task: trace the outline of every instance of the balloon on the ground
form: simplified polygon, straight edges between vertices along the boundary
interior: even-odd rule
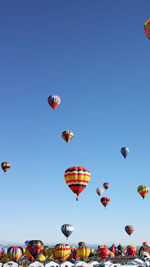
[[[54,109],[61,103],[61,100],[59,96],[55,95],[52,95],[48,97],[48,102],[50,106]]]
[[[72,233],[74,230],[74,226],[73,226],[70,224],[64,224],[63,226],[62,224],[61,230],[64,235],[68,238]]]
[[[130,235],[134,232],[134,227],[132,225],[128,225],[126,227],[125,225],[125,230],[129,236]]]
[[[42,254],[39,254],[37,258],[35,259],[42,262],[45,261],[46,261],[46,257]]]
[[[53,255],[53,248],[48,248],[47,253],[48,258],[51,259],[52,259]]]
[[[33,240],[29,241],[27,245],[27,249],[28,249],[30,253],[34,258],[35,260],[38,256],[38,255],[42,253],[44,246],[43,242],[39,240]]]
[[[81,258],[79,259],[83,261],[88,258],[90,254],[90,248],[89,248],[85,246],[80,246],[82,247],[78,247],[77,250],[77,255]]]
[[[78,244],[79,248],[80,247],[86,246],[86,243],[82,241],[81,240]]]
[[[144,199],[147,194],[148,194],[149,190],[149,188],[145,185],[142,185],[138,186],[137,190],[139,194],[140,194],[143,199]]]
[[[53,249],[53,254],[55,259],[61,261],[67,260],[70,255],[71,251],[71,249],[69,245],[65,244],[57,244]]]
[[[108,197],[102,197],[100,200],[103,206],[106,207],[110,202],[110,198]]]
[[[89,182],[90,180],[91,175],[88,169],[87,169],[83,167],[71,167],[66,170],[64,175],[65,181],[66,183],[69,187],[77,196],[76,200],[78,200],[78,197],[80,194],[85,188]]]
[[[108,248],[104,245],[105,246],[101,246],[99,247],[97,253],[98,251],[98,255],[102,260],[106,260],[109,256],[110,252]]]
[[[145,22],[144,26],[144,30],[146,35],[149,40],[150,38],[150,19],[149,19]]]
[[[148,246],[148,242],[143,242],[143,246],[149,247]]]
[[[3,162],[1,163],[1,167],[5,173],[6,172],[10,169],[11,164],[8,162]]]
[[[104,183],[103,184],[104,188],[107,190],[110,186],[111,185],[107,182],[106,182]]]
[[[15,262],[17,262],[21,259],[23,254],[23,250],[22,247],[18,246],[12,246],[10,247],[9,247],[7,251],[7,256],[8,254],[9,259]]]
[[[96,192],[99,196],[102,195],[103,191],[103,189],[99,187],[99,188],[96,189]]]
[[[69,130],[65,130],[67,131],[63,131],[62,134],[62,138],[67,142],[69,142],[74,136],[73,132]]]
[[[109,253],[109,258],[111,259],[115,257],[115,255],[111,250]]]
[[[127,254],[130,256],[134,256],[136,252],[136,246],[130,245],[128,245],[127,248]]]
[[[122,154],[125,159],[129,153],[129,148],[127,147],[122,147],[121,150],[121,154]]]

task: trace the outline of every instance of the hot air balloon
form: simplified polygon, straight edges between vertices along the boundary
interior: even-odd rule
[[[71,250],[70,246],[69,246],[66,244],[57,244],[53,249],[53,254],[55,259],[60,261],[61,262],[67,259],[68,259],[69,255],[70,257]]]
[[[7,251],[7,256],[8,254],[9,259],[15,262],[19,261],[21,258],[23,254],[23,250],[22,247],[18,246],[12,246],[10,247],[9,247]]]
[[[82,241],[81,240],[78,244],[79,248],[80,247],[86,246],[86,243]]]
[[[144,29],[145,33],[149,40],[150,38],[150,19],[149,19],[145,22],[144,27]]]
[[[41,253],[43,250],[44,245],[42,241],[38,240],[33,240],[29,241],[27,245],[27,249],[28,249],[30,253],[34,258],[35,259],[37,258],[40,253],[41,255]]]
[[[74,136],[73,132],[69,130],[66,130],[62,132],[62,138],[67,142],[69,142]]]
[[[3,170],[5,172],[9,170],[11,165],[9,162],[2,162],[1,165],[1,167]]]
[[[130,256],[134,256],[136,252],[136,246],[130,245],[128,245],[127,248],[127,254]]]
[[[55,95],[52,95],[48,97],[48,102],[50,106],[54,109],[61,103],[61,100],[59,96]]]
[[[104,182],[106,183],[103,183],[104,188],[107,190],[109,187],[110,186],[108,182]]]
[[[26,247],[27,245],[29,241],[30,240],[26,240],[25,243]]]
[[[26,248],[25,250],[25,254],[28,260],[30,261],[34,261],[34,258],[29,251],[30,250]]]
[[[104,245],[105,246],[100,246],[97,251],[98,252],[98,256],[103,260],[107,259],[109,256],[110,252],[108,248]]]
[[[72,233],[74,231],[74,227],[72,225],[68,224],[63,224],[65,225],[62,225],[61,229],[62,233],[67,237],[68,240],[68,238]]]
[[[142,196],[143,200],[148,193],[149,191],[149,188],[145,185],[141,185],[140,186],[139,185],[137,189],[138,193]]]
[[[100,201],[101,201],[102,204],[105,208],[110,202],[110,198],[108,197],[102,197]]]
[[[99,188],[96,189],[96,192],[99,196],[102,195],[103,191],[103,189],[99,187]]]
[[[111,259],[115,257],[115,255],[111,250],[109,253],[109,258]]]
[[[148,242],[143,242],[143,246],[149,247],[148,246]]]
[[[48,248],[47,253],[48,258],[51,259],[53,258],[53,248]]]
[[[126,227],[125,225],[125,230],[129,236],[130,235],[134,232],[134,227],[132,225],[128,225]]]
[[[91,175],[88,169],[87,169],[83,167],[69,167],[65,172],[64,176],[66,183],[70,188],[77,196],[76,200],[78,200],[78,197],[80,194],[85,188],[89,182],[90,180]]]
[[[78,247],[77,250],[77,255],[81,258],[79,259],[83,261],[88,258],[90,254],[90,248],[89,248],[85,246],[81,246],[83,247]]]
[[[122,147],[121,149],[121,153],[126,160],[126,158],[129,152],[129,148],[125,147]]]

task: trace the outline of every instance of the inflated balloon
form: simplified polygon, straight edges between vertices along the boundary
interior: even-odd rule
[[[3,170],[5,172],[9,170],[11,165],[9,162],[2,162],[1,165],[1,167]]]
[[[127,248],[127,254],[130,256],[134,256],[136,252],[136,246],[130,245],[128,245]]]
[[[53,249],[53,254],[55,259],[61,261],[61,262],[68,259],[69,255],[70,257],[71,250],[70,246],[69,246],[66,244],[57,244]]]
[[[134,227],[132,225],[128,225],[126,227],[125,225],[125,230],[129,236],[130,235],[134,232]]]
[[[39,254],[36,260],[39,261],[43,262],[46,261],[46,257],[42,254]]]
[[[150,19],[149,19],[145,22],[144,27],[144,29],[145,33],[149,40],[150,38]]]
[[[81,246],[83,247],[78,247],[77,250],[77,255],[81,258],[79,259],[83,261],[88,258],[90,254],[90,248],[89,248],[85,246]]]
[[[102,195],[103,191],[103,189],[99,187],[99,188],[96,189],[96,192],[99,196]]]
[[[105,208],[110,202],[110,198],[108,197],[102,197],[100,201],[101,201],[102,204]]]
[[[69,130],[65,130],[67,131],[63,131],[62,134],[62,138],[67,142],[69,142],[74,136],[73,132]]]
[[[149,247],[148,246],[148,242],[143,242],[143,246]]]
[[[115,254],[116,253],[116,249],[114,244],[108,249],[111,251]]]
[[[97,251],[98,252],[98,256],[103,260],[107,259],[108,258],[110,253],[109,249],[105,246],[100,246]]]
[[[126,147],[122,147],[121,149],[121,153],[125,159],[126,159],[126,158],[129,153],[129,148]]]
[[[51,259],[53,258],[53,248],[48,248],[47,253],[48,258]]]
[[[61,230],[64,235],[68,238],[72,233],[74,231],[74,227],[72,225],[68,224],[64,224],[63,226],[62,224]]]
[[[64,176],[66,183],[69,187],[77,196],[76,200],[78,200],[78,197],[80,194],[85,188],[89,182],[90,180],[91,175],[88,169],[87,169],[83,167],[69,167],[65,172]]]
[[[137,189],[138,193],[142,196],[143,200],[148,193],[149,191],[149,188],[145,185],[141,185],[140,186],[139,185]]]
[[[0,259],[4,257],[5,256],[7,256],[7,248],[1,248],[0,251]]]
[[[28,249],[30,253],[34,258],[35,259],[37,258],[40,253],[41,255],[42,250],[43,252],[44,245],[42,241],[38,240],[33,240],[29,241],[27,245],[27,249]]]
[[[111,250],[109,253],[109,258],[111,259],[115,257],[115,255]]]
[[[48,102],[50,106],[54,109],[61,103],[61,100],[59,96],[55,95],[52,95],[48,97]]]
[[[104,188],[107,190],[110,186],[108,182],[104,182],[106,183],[103,183]]]
[[[22,247],[18,246],[12,246],[10,247],[9,247],[7,251],[7,256],[8,254],[9,259],[15,262],[17,262],[21,259],[23,254],[23,250]]]

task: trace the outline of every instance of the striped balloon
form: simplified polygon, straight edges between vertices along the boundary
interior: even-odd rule
[[[52,95],[48,97],[48,102],[50,106],[54,109],[61,103],[61,100],[59,96],[55,95]]]
[[[1,165],[1,167],[3,170],[5,172],[9,170],[11,165],[9,162],[2,162]]]
[[[62,224],[61,230],[64,235],[68,238],[72,233],[74,231],[74,227],[72,225],[68,224],[64,224],[63,226]]]
[[[110,202],[110,198],[108,197],[102,197],[100,201],[101,201],[102,204],[105,208]]]
[[[70,257],[71,250],[70,246],[69,246],[65,244],[57,244],[53,249],[53,254],[55,259],[60,261],[64,261],[64,260],[68,259],[69,255]]]
[[[86,185],[89,183],[91,175],[88,169],[87,169],[83,167],[69,167],[65,172],[64,176],[66,183],[70,188],[73,192],[74,193],[78,196],[79,196],[81,192],[85,189]],[[78,200],[78,197],[75,199]]]
[[[107,190],[110,186],[108,182],[104,182],[106,183],[103,183],[104,188]]]
[[[81,258],[79,259],[83,261],[88,258],[90,254],[90,248],[89,248],[85,246],[77,248],[77,255]]]
[[[22,247],[16,246],[13,246],[9,247],[7,251],[7,256],[8,254],[9,259],[16,262],[20,260],[23,254],[23,250]]]
[[[69,142],[74,136],[73,132],[69,130],[65,130],[67,131],[63,131],[62,134],[62,138],[67,142]]]
[[[143,200],[148,193],[149,191],[149,188],[145,185],[141,185],[140,186],[139,185],[137,189],[138,193],[142,196]]]
[[[134,227],[132,225],[128,225],[126,227],[125,225],[125,230],[129,236],[130,235],[134,232]]]
[[[149,19],[145,22],[144,27],[144,29],[145,33],[149,40],[150,38],[150,19]]]

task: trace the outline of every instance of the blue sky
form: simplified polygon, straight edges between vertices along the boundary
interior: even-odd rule
[[[75,243],[82,241],[92,244],[118,243],[139,245],[144,241],[150,242],[148,235],[150,217],[149,213],[150,195],[148,194],[144,201],[137,192],[137,185],[144,184],[149,185],[150,162],[149,149],[150,132],[149,119],[150,112],[149,103],[150,94],[149,85],[149,60],[150,42],[144,34],[144,23],[150,16],[150,2],[138,0],[127,1],[111,0],[102,1],[96,0],[73,1],[68,0],[14,1],[9,0],[0,2],[0,76],[1,148],[0,161],[10,161],[11,169],[5,174],[0,171],[1,187],[1,217],[0,224],[1,234],[0,239],[16,243],[24,242],[25,240],[40,239],[45,243],[67,242],[60,229],[62,224],[67,223],[74,225],[75,229],[68,242]],[[64,181],[64,171],[71,166],[83,166],[89,169],[91,173],[91,179],[89,184],[81,194],[77,203],[73,194]],[[110,204],[104,209],[96,192],[96,187],[102,187],[104,182],[110,182],[110,187],[107,193],[111,200]],[[54,112],[48,104],[47,99],[50,94],[60,95],[62,102]],[[68,145],[61,137],[61,132],[67,129],[74,131],[74,137]],[[127,146],[131,151],[126,161],[120,153],[121,146]],[[135,231],[131,237],[125,233],[124,227],[129,224],[135,226]]]

